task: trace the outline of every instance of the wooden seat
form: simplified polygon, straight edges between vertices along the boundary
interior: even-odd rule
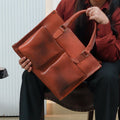
[[[89,112],[88,119],[89,120],[93,120],[93,112],[94,108],[93,103],[93,95],[88,88],[86,83],[83,83],[78,87],[70,94],[61,101],[58,100],[50,91],[45,93],[44,98],[45,96],[45,99],[53,101],[62,106],[66,108],[74,111],[87,112],[87,111]],[[41,114],[41,120],[44,120],[44,105],[43,107],[43,112]]]
[[[77,87],[74,91],[61,101],[60,101],[57,99],[56,98],[50,91],[45,93],[44,95],[45,99],[53,101],[62,106],[66,108],[74,111],[87,112],[88,112],[88,120],[93,120],[94,107],[93,102],[93,95],[88,88],[86,83],[82,83],[79,87]],[[44,120],[44,106],[42,106],[43,109],[41,115],[41,120]],[[120,111],[119,112],[120,114]]]

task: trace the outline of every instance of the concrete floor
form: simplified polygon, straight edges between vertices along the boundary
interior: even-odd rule
[[[88,120],[88,112],[75,112],[67,109],[57,104],[52,103],[48,103],[50,104],[47,104],[47,115],[45,116],[45,120]],[[19,118],[17,117],[0,117],[0,120],[19,120]],[[118,116],[117,114],[116,120],[118,120]],[[95,120],[95,116],[94,114],[94,119],[92,120]]]
[[[0,117],[0,120],[19,120],[18,117]]]
[[[68,114],[69,115],[65,114],[60,114],[62,115],[58,114],[60,115],[47,115],[45,116],[45,120],[87,120],[87,114],[79,114],[81,115],[75,114],[70,114],[72,115]],[[0,120],[19,120],[19,118],[17,117],[0,117]]]
[[[57,120],[55,119],[60,120],[87,120],[87,116],[85,115],[46,115],[45,120]],[[19,118],[17,117],[0,117],[0,120],[19,120]]]
[[[63,114],[64,115],[60,114],[62,115],[47,115],[45,116],[45,120],[87,120],[87,114],[82,114],[78,115],[78,114],[67,115]],[[19,120],[19,118],[17,117],[0,117],[0,120]],[[118,118],[115,119],[118,120]],[[95,120],[95,118],[93,119]]]

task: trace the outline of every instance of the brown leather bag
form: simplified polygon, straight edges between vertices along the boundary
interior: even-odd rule
[[[93,34],[92,35],[89,43],[86,48],[75,35],[71,30],[69,27],[78,16],[87,11],[85,10],[76,13],[65,22],[63,21],[56,11],[54,11],[51,13],[41,22],[30,32],[18,42],[12,46],[16,53],[21,57],[25,56],[31,60],[33,69],[32,70],[36,75],[53,93],[59,100],[61,100],[71,92],[79,85],[91,75],[98,70],[101,66],[97,60],[90,52],[93,47],[95,42],[96,24],[97,23],[93,22],[94,26]]]

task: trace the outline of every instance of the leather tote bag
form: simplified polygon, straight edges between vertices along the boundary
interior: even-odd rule
[[[61,100],[71,92],[79,85],[91,75],[98,70],[101,66],[97,60],[90,52],[94,45],[95,41],[96,25],[96,24],[93,20],[94,29],[90,40],[88,45],[84,46],[81,42],[69,28],[73,22],[78,17],[82,14],[86,12],[86,10],[83,10],[76,13],[66,21],[64,22],[60,16],[58,15],[56,11],[54,11],[51,13],[32,30],[19,41],[12,46],[16,53],[21,57],[25,56],[31,60],[32,64],[32,70],[35,74],[52,92],[59,100]]]

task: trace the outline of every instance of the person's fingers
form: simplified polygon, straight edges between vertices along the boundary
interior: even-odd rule
[[[30,63],[30,60],[28,59],[24,61],[21,65],[22,68],[25,68],[26,65]]]
[[[28,72],[31,72],[32,71],[32,67],[31,66],[28,70]]]
[[[93,10],[91,10],[88,14],[89,18],[90,16],[94,16],[95,15],[95,11]]]
[[[89,20],[96,20],[97,22],[96,18],[97,20],[97,16],[93,15],[95,16],[91,16],[90,15]]]
[[[86,15],[89,16],[90,11],[94,8],[91,7],[86,10]]]
[[[27,64],[26,65],[24,68],[26,70],[28,70],[31,66],[32,63],[30,62]]]
[[[94,9],[90,10],[88,13],[87,11],[87,16],[91,17],[90,16],[98,15],[98,11]]]
[[[32,64],[29,58],[28,60],[26,57],[22,57],[19,61],[19,63],[23,69],[24,68],[26,71],[27,69],[29,73],[30,72],[32,71],[32,67],[31,66]]]
[[[101,10],[97,7],[91,7],[86,10],[86,15],[89,16],[95,15],[99,13],[100,13]]]
[[[86,15],[89,16],[89,20],[95,20],[97,23],[102,24],[107,24],[109,21],[108,17],[105,15],[103,11],[101,11],[101,9],[97,7],[91,7],[86,10]]]
[[[26,57],[22,57],[19,61],[20,66],[26,59]]]

